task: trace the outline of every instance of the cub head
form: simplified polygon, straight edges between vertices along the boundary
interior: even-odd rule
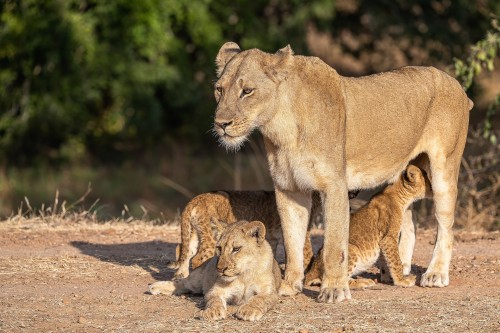
[[[247,271],[252,269],[252,262],[258,261],[262,259],[262,249],[267,250],[264,245],[268,243],[265,239],[265,227],[263,223],[259,221],[254,221],[250,222],[244,221],[240,221],[228,226],[217,243],[216,252],[218,259],[216,267],[218,275],[227,281],[231,281]]]
[[[215,98],[217,102],[214,125],[214,131],[218,137],[220,143],[228,149],[237,150],[242,146],[251,132],[263,125],[272,118],[278,109],[279,97],[278,91],[281,82],[286,79],[290,63],[293,59],[293,52],[289,46],[280,50],[275,54],[269,54],[256,49],[242,51],[236,43],[228,42],[222,46],[216,58],[217,74],[218,78],[215,84]]]
[[[403,187],[406,191],[413,199],[413,201],[432,196],[432,191],[430,182],[427,176],[426,172],[416,166],[412,165],[408,165],[401,175],[400,181]]]

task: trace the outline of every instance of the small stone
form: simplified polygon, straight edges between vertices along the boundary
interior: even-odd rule
[[[83,324],[87,323],[87,319],[81,316],[78,318],[78,323]]]

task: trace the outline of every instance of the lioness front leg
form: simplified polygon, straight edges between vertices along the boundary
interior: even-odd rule
[[[323,195],[325,227],[323,254],[323,260],[324,270],[320,292],[318,298],[319,302],[333,303],[334,301],[339,302],[345,299],[351,299],[348,281],[348,249],[349,227],[349,207],[347,186],[345,182],[339,179],[334,182]]]
[[[258,295],[253,297],[246,303],[239,307],[235,315],[239,319],[249,321],[256,321],[261,319],[263,315],[275,305],[278,299],[277,294],[270,294],[266,295]]]
[[[285,277],[280,287],[279,294],[286,296],[294,295],[301,291],[303,286],[304,270],[304,256],[303,252],[309,219],[311,204],[311,193],[304,193],[287,191],[283,191],[276,188],[276,201],[282,225],[284,246],[286,254],[286,262]]]

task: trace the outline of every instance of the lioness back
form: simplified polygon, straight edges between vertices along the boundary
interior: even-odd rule
[[[403,276],[403,269],[398,250],[398,239],[404,212],[411,203],[431,194],[429,181],[421,169],[411,164],[395,183],[386,187],[382,192],[374,196],[367,204],[351,215],[350,221],[348,255],[348,268],[349,276],[353,277],[365,271],[375,263],[382,252],[383,258],[389,269],[390,275],[396,285],[408,287],[415,284],[415,276]],[[323,272],[322,249],[312,263],[310,271],[306,273],[305,283],[309,285],[318,284],[321,280]],[[351,288],[363,288],[375,284],[371,279],[351,279],[349,283]]]
[[[280,219],[277,209],[274,191],[214,191],[198,195],[187,204],[181,216],[181,243],[177,261],[168,266],[177,269],[174,275],[176,278],[187,277],[189,273],[189,266],[190,260],[193,269],[199,266],[213,256],[215,252],[215,245],[221,234],[228,225],[240,220],[258,220],[263,222],[266,228],[266,237],[276,255],[277,245],[283,241]],[[310,227],[321,213],[321,205],[319,196],[316,192],[313,196],[313,206],[311,210]],[[304,265],[308,266],[313,254],[311,242],[308,233],[304,249]]]

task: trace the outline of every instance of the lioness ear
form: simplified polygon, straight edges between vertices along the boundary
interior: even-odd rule
[[[280,49],[275,53],[278,55],[293,55],[294,53],[289,43],[288,45]]]
[[[216,57],[215,62],[217,67],[216,69],[217,77],[220,77],[227,63],[237,54],[242,51],[241,50],[237,43],[231,42],[226,42],[221,48],[218,53]]]
[[[266,232],[265,227],[263,223],[259,221],[254,221],[247,223],[245,227],[246,231],[246,235],[253,238],[256,238],[258,244],[260,245],[264,241]]]
[[[272,80],[277,83],[286,80],[288,73],[288,64],[292,61],[294,53],[289,44],[283,48],[278,50],[273,56],[270,64],[264,68],[264,71],[268,77]]]

